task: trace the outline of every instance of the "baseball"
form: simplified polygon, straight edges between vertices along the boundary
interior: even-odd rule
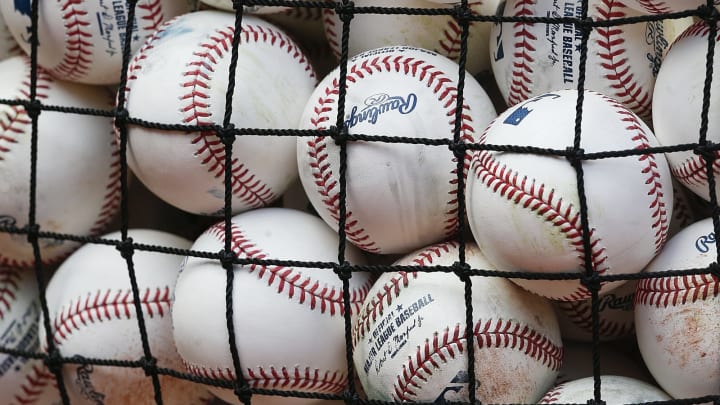
[[[66,80],[89,84],[113,84],[119,82],[128,20],[129,5],[127,1],[88,0],[39,1],[38,40],[38,64],[47,70],[53,76]],[[192,8],[192,0],[138,0],[135,10],[135,17],[131,38],[131,53],[137,50],[146,38],[152,34],[164,20],[189,12]],[[0,10],[12,34],[25,53],[30,54],[31,0],[0,1]]]
[[[22,54],[22,51],[15,40],[8,28],[2,15],[2,7],[0,7],[0,60],[3,60],[11,56],[14,56]]]
[[[113,245],[87,244],[79,249],[60,265],[48,284],[46,292],[51,327],[50,336],[63,357],[80,356],[86,358],[122,360],[137,360],[144,356],[127,263]],[[181,256],[140,250],[136,250],[132,259],[137,280],[139,297],[152,356],[156,358],[158,367],[182,370],[182,364],[173,343],[170,311],[175,282],[182,260]],[[63,365],[64,382],[73,403],[132,404],[155,404],[153,387],[150,379],[141,369],[73,363]],[[159,375],[164,403],[198,405],[206,403],[210,396],[205,386],[165,375]],[[128,234],[134,243],[184,249],[191,247],[189,241],[171,234],[153,230],[131,229]],[[41,348],[46,351],[45,330],[41,317],[40,328]],[[104,235],[105,239],[120,240],[120,232]]]
[[[581,37],[581,30],[575,28],[573,24],[540,24],[518,22],[495,24],[491,34],[491,65],[498,87],[509,106],[515,105],[540,94],[561,89],[576,89],[578,84]],[[645,120],[650,118],[654,82],[665,50],[668,44],[661,21],[614,26],[597,27],[591,32],[588,42],[585,88],[599,92],[615,99]],[[561,2],[554,0],[508,0],[501,15],[515,17],[538,16],[580,18],[581,1],[577,0]],[[610,0],[594,0],[590,2],[589,16],[598,21],[632,16],[635,12],[619,2]]]
[[[698,142],[702,108],[709,29],[705,22],[698,22],[683,32],[670,47],[659,73],[654,92],[653,109],[653,120],[655,133],[659,142],[666,146]],[[677,180],[696,194],[709,201],[709,189],[705,159],[691,150],[666,153],[673,175]],[[708,119],[707,140],[716,143],[720,142],[720,109],[716,108],[720,103],[720,84],[718,80],[713,80],[710,91],[710,104]],[[717,160],[713,164],[713,172],[717,178],[720,173],[720,166]],[[720,70],[720,58],[715,58],[713,66],[714,71]],[[715,53],[720,52],[720,42],[715,43]],[[716,183],[715,192],[718,193],[720,183]],[[720,156],[719,151],[714,151],[714,156]],[[720,33],[716,39],[720,41]],[[678,81],[678,76],[684,79]]]
[[[664,245],[673,208],[671,177],[664,155],[646,154],[618,158],[583,161],[583,168],[589,230],[589,252],[584,248],[576,171],[566,158],[552,156],[483,150],[474,153],[467,182],[466,201],[470,228],[478,244],[490,262],[501,270],[543,273],[584,272],[586,254],[590,258],[593,271],[599,275],[639,273]],[[505,111],[489,126],[478,142],[487,144],[521,145],[564,150],[573,145],[575,111],[577,90],[564,90],[538,96]],[[584,153],[619,150],[642,150],[658,145],[652,132],[635,114],[615,101],[598,93],[586,91],[584,95],[581,142]],[[557,300],[572,301],[589,299],[591,293],[577,280],[512,280],[535,293]],[[601,292],[606,293],[623,282],[603,282]]]
[[[349,41],[349,57],[372,49],[389,46],[404,45],[431,50],[456,61],[460,58],[462,28],[452,15],[416,15],[357,13],[352,20]],[[489,42],[492,25],[490,22],[471,21],[469,25],[468,50],[465,68],[470,74],[476,74],[490,70]],[[323,22],[327,39],[336,56],[340,57],[342,38],[342,21],[333,8],[323,8]],[[424,0],[355,0],[355,7],[403,7],[423,9],[430,9],[443,7],[452,8],[450,4],[442,5]],[[496,0],[469,0],[468,4],[474,15],[493,15],[500,1]]]
[[[256,388],[335,394],[341,393],[347,385],[347,368],[345,349],[343,288],[341,280],[330,268],[254,265],[234,265],[233,302],[233,319],[237,348],[244,378],[251,387]],[[217,260],[189,257],[185,261],[177,282],[172,310],[174,338],[180,355],[188,371],[196,376],[232,381],[236,375],[228,343],[229,337],[226,315],[226,272]],[[317,217],[298,211],[281,208],[262,208],[233,216],[230,232],[232,252],[241,259],[290,260],[310,262],[338,262],[338,236]],[[224,248],[226,229],[223,221],[210,228],[197,239],[191,248],[195,251],[218,252]],[[349,281],[350,307],[353,315],[358,311],[372,283],[369,273],[355,271]],[[252,402],[265,405],[281,400],[291,400],[295,403],[307,404],[312,400],[253,395]],[[222,400],[235,404],[242,404],[231,390],[209,387]],[[364,261],[358,250],[348,244],[345,259],[352,264],[361,265]]]
[[[558,325],[549,302],[541,297],[529,293],[502,278],[476,277],[472,279],[473,331],[466,331],[464,285],[455,274],[439,272],[397,272],[383,273],[368,294],[352,332],[353,358],[362,386],[370,399],[404,402],[425,402],[468,401],[468,379],[467,336],[471,333],[475,350],[476,398],[483,403],[535,403],[554,384],[562,359],[562,345]],[[446,242],[423,248],[398,260],[394,265],[433,266],[449,266],[458,260],[458,243]],[[475,245],[466,245],[466,263],[477,269],[494,269]]]
[[[118,211],[120,193],[119,187],[120,166],[119,155],[113,139],[113,128],[111,118],[51,111],[44,111],[38,116],[37,131],[37,170],[36,221],[41,231],[80,235],[96,235],[104,230]],[[32,134],[32,121],[23,106],[2,104],[0,110],[0,179],[0,225],[22,228],[27,225],[29,212]],[[38,69],[37,99],[45,105],[90,108],[108,110],[112,105],[112,95],[103,88],[54,80],[45,70]],[[28,100],[30,96],[30,60],[23,56],[15,56],[0,62],[0,99]],[[34,262],[32,246],[22,234],[0,233],[0,266],[19,267],[32,267]],[[72,241],[40,238],[41,259],[46,263],[56,263],[80,245]]]
[[[674,398],[685,398],[720,394],[720,326],[717,321],[718,309],[720,305],[720,278],[709,273],[705,274],[642,279],[637,286],[635,300],[635,322],[638,345],[645,363],[659,385]],[[708,218],[697,222],[675,235],[661,252],[645,269],[645,273],[658,274],[671,270],[679,270],[701,268],[709,265],[717,259],[712,219]]]
[[[686,11],[696,9],[701,6],[707,4],[707,0],[624,0],[628,7],[631,7],[639,11],[651,14],[663,14]],[[720,4],[720,0],[716,0],[713,2],[716,6]]]
[[[259,14],[272,14],[279,13],[285,11],[289,9],[289,7],[283,6],[268,6],[257,5],[253,6],[243,6],[243,11],[248,13]],[[210,7],[222,10],[229,11],[234,11],[233,0],[200,0],[200,2]]]
[[[0,347],[29,352],[37,352],[39,343],[38,334],[38,318],[41,312],[38,288],[34,272],[0,267]],[[35,359],[2,353],[0,357],[0,395],[3,404],[14,405],[22,404],[29,405],[59,405],[61,400],[54,375],[46,368],[41,359]]]
[[[624,376],[600,375],[601,385],[601,399],[608,405],[617,405],[672,400],[669,396],[659,388],[648,383]],[[594,398],[594,377],[588,377],[558,384],[543,397],[539,404],[568,403],[585,403],[589,400]]]
[[[347,168],[346,231],[349,242],[367,251],[377,253],[405,253],[447,238],[456,232],[459,218],[457,210],[457,164],[452,153],[446,147],[365,141],[347,144]],[[457,64],[438,54],[417,48],[399,46],[375,49],[361,54],[349,60],[344,124],[349,133],[436,139],[453,139],[456,113],[458,69]],[[340,147],[327,136],[297,138],[297,159],[301,182],[315,210],[333,229],[337,229],[339,219]],[[310,98],[300,121],[301,129],[327,129],[337,121],[339,82],[339,69],[335,70],[323,79]],[[482,87],[470,75],[465,80],[463,111],[461,117],[461,141],[469,143],[475,142],[481,131],[496,115],[493,105]],[[464,163],[469,164],[469,153]]]
[[[600,341],[611,341],[634,336],[634,311],[633,300],[637,281],[633,280],[625,283],[609,292],[599,296],[598,301],[599,320],[598,331]],[[585,342],[592,342],[592,299],[587,299],[576,301],[554,301],[553,305],[556,311],[563,339]]]
[[[154,122],[200,126],[223,125],[235,19],[232,14],[220,11],[199,11],[178,17],[161,26],[135,56],[129,67],[126,107],[130,116]],[[236,128],[294,129],[316,82],[312,67],[298,46],[282,31],[275,26],[256,17],[245,16],[243,23],[232,105],[232,122]],[[214,130],[187,132],[160,130],[133,125],[128,127],[128,163],[133,172],[148,189],[173,206],[194,214],[220,215],[224,207],[225,146]],[[236,138],[232,148],[231,184],[233,211],[237,212],[268,205],[277,199],[297,176],[297,164],[295,160],[295,137],[242,135]]]

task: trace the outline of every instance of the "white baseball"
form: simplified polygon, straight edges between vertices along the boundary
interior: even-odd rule
[[[699,275],[669,276],[641,280],[637,287],[635,301],[635,322],[638,345],[645,363],[659,385],[674,398],[686,398],[720,394],[720,325],[717,320],[720,303],[720,279],[708,273]],[[716,260],[715,236],[711,217],[697,222],[675,235],[661,252],[645,269],[646,273],[661,274],[669,270],[680,270],[706,267]]]
[[[350,142],[347,146],[347,170],[346,229],[348,240],[364,250],[379,253],[405,253],[447,238],[457,231],[457,167],[453,154],[444,147],[374,142]],[[363,53],[349,60],[344,124],[349,133],[453,140],[457,97],[458,67],[454,62],[433,52],[411,47],[386,47]],[[339,221],[340,146],[327,136],[297,138],[297,159],[301,181],[309,199],[320,216],[336,230]],[[300,122],[302,129],[327,129],[336,123],[338,109],[339,69],[335,70],[322,80],[309,100]],[[481,131],[495,115],[493,105],[484,90],[471,76],[466,76],[464,92],[464,106],[460,124],[462,142],[474,143]],[[465,164],[470,164],[468,153]]]
[[[233,300],[233,318],[236,341],[243,376],[251,387],[281,390],[336,394],[341,393],[347,385],[347,365],[345,355],[344,314],[342,282],[332,269],[275,265],[235,265],[234,269]],[[188,371],[198,376],[233,381],[236,375],[228,343],[229,337],[226,315],[226,273],[218,260],[188,257],[178,278],[172,311],[174,336],[178,351]],[[338,262],[338,236],[317,217],[298,211],[281,208],[263,208],[246,212],[233,217],[230,230],[232,251],[239,259],[252,259]],[[201,235],[192,246],[192,250],[216,253],[225,247],[225,222],[219,222]],[[357,313],[372,283],[368,273],[354,272],[349,282],[350,306],[352,312]],[[212,392],[225,401],[235,404],[241,403],[231,390],[211,387]],[[346,257],[351,264],[365,264],[358,250],[347,244]],[[253,403],[267,404],[279,400],[273,396],[253,395]],[[289,397],[296,403],[307,404],[310,400]]]
[[[113,139],[113,128],[111,118],[51,111],[43,111],[39,116],[37,125],[38,137],[36,221],[41,231],[80,235],[96,235],[103,232],[117,211],[119,204],[119,155]],[[0,224],[7,226],[25,227],[28,220],[31,169],[30,162],[32,121],[22,106],[1,104],[0,112],[0,179]],[[46,105],[100,109],[108,110],[112,105],[112,96],[103,88],[54,80],[45,70],[38,69],[37,99]],[[23,56],[16,56],[0,62],[0,98],[28,100],[30,95],[30,60]],[[0,233],[0,266],[31,267],[34,262],[33,250],[25,235]],[[40,238],[41,258],[46,263],[56,263],[80,245],[74,242]]]
[[[220,11],[199,11],[178,17],[162,25],[135,56],[129,68],[126,109],[132,117],[168,124],[205,125],[223,125],[235,19],[232,14]],[[243,23],[233,99],[232,123],[238,128],[295,129],[305,104],[314,88],[316,81],[312,68],[298,46],[282,31],[275,26],[256,17],[246,16]],[[128,164],[145,186],[162,199],[178,208],[195,214],[216,215],[224,209],[225,146],[214,131],[188,132],[156,130],[133,125],[128,130]],[[238,136],[234,143],[230,186],[234,212],[265,206],[277,199],[297,176],[297,165],[295,161],[295,136]]]
[[[600,275],[639,273],[664,245],[673,208],[671,177],[664,155],[648,154],[583,162],[584,181],[589,229],[589,253],[584,248],[576,171],[566,158],[525,153],[495,152],[485,150],[474,153],[467,183],[466,201],[470,228],[478,244],[490,261],[501,270],[543,273],[584,272],[586,253],[590,257],[593,271]],[[573,145],[575,111],[578,91],[564,90],[538,96],[503,112],[486,130],[479,143],[530,146],[564,151]],[[581,145],[585,153],[625,150],[642,150],[658,145],[652,132],[635,114],[612,99],[591,91],[585,91],[583,107]],[[577,280],[512,280],[535,293],[557,300],[574,301],[590,298],[590,292]],[[605,282],[601,290],[605,294],[623,281]]]
[[[267,6],[258,5],[254,6],[243,6],[244,12],[256,14],[271,14],[280,13],[289,9],[291,7],[281,6]],[[228,11],[235,11],[233,5],[233,0],[200,0],[200,2],[217,9]]]
[[[581,30],[575,28],[573,24],[538,24],[518,22],[496,24],[491,34],[491,65],[497,84],[506,102],[511,106],[543,93],[563,89],[576,89],[578,84],[580,56]],[[668,42],[664,36],[662,21],[593,28],[588,41],[585,88],[599,92],[617,100],[644,119],[649,119],[655,78]],[[540,16],[580,18],[581,0],[560,2],[553,0],[508,0],[501,15],[519,17]],[[598,21],[632,16],[635,12],[614,0],[591,0],[589,16]]]
[[[466,309],[463,283],[453,273],[433,272],[391,272],[382,274],[368,294],[353,329],[352,337],[354,362],[364,389],[370,399],[405,402],[410,401],[422,402],[469,401],[467,342],[469,334],[475,347],[476,398],[483,403],[535,403],[554,384],[562,359],[562,345],[558,325],[549,302],[543,298],[525,291],[503,278],[478,277],[472,278],[473,331],[466,330]],[[431,266],[449,266],[458,260],[458,245],[455,241],[430,246],[409,254],[397,261],[394,265]],[[467,245],[465,261],[475,269],[494,269],[475,245]]]
[[[608,405],[618,405],[671,400],[669,396],[659,388],[646,382],[623,376],[601,375],[601,399]],[[589,400],[594,398],[594,377],[588,377],[558,384],[543,397],[539,404],[570,403],[585,403]]]
[[[62,263],[48,283],[46,293],[51,327],[50,336],[63,357],[80,356],[86,358],[121,360],[138,360],[144,355],[131,285],[126,261],[114,246],[101,244],[85,244]],[[157,359],[157,366],[180,371],[184,368],[173,343],[170,311],[175,283],[182,260],[182,256],[139,250],[132,256],[138,287],[139,297],[152,356]],[[154,393],[151,380],[142,369],[82,364],[64,364],[63,369],[64,382],[73,403],[134,404],[155,404]],[[170,404],[201,405],[210,397],[205,386],[164,375],[159,375],[164,402]],[[180,249],[189,249],[191,242],[166,232],[132,228],[128,233],[134,243]],[[42,349],[46,350],[45,331],[41,314],[40,335]],[[103,235],[105,239],[120,240],[120,232]]]
[[[56,1],[41,1],[39,5],[38,36],[38,63],[56,77],[65,80],[90,84],[111,84],[120,82],[120,76],[128,19],[129,6],[127,1],[79,0],[58,0]],[[131,54],[167,19],[192,11],[192,0],[138,0],[135,10],[135,18],[131,39]],[[30,54],[31,0],[0,1],[0,9],[10,30],[18,43],[25,53]]]
[[[35,272],[5,268],[0,268],[0,347],[29,352],[37,352],[39,344],[38,333],[38,318],[41,311]],[[61,400],[54,375],[45,366],[42,360],[16,356],[3,353],[0,357],[0,394],[3,404],[12,405],[59,405]]]
[[[411,46],[431,50],[456,61],[460,58],[462,29],[453,16],[447,15],[364,14],[359,12],[352,18],[349,40],[349,57],[375,48],[399,45]],[[489,22],[470,21],[465,70],[472,74],[490,71],[489,44],[490,32],[493,25]],[[328,41],[336,56],[340,56],[342,40],[342,21],[333,8],[323,8],[325,32]],[[424,0],[355,0],[355,7],[375,7],[438,8],[443,7],[452,8],[451,4],[443,5]],[[469,0],[468,4],[475,15],[493,15],[501,0]]]
[[[663,14],[686,11],[696,9],[700,6],[707,4],[707,0],[625,0],[627,6],[646,13],[653,14]],[[715,6],[720,5],[720,0],[714,0]]]
[[[600,341],[608,341],[626,338],[634,335],[634,311],[633,301],[637,280],[626,282],[613,290],[599,296],[598,300],[599,320],[598,331]],[[563,339],[586,342],[592,342],[592,299],[587,299],[576,301],[554,301],[553,305],[556,311]]]
[[[638,380],[648,383],[653,383],[652,375],[650,375],[641,359],[636,359],[619,350],[619,348],[610,344],[600,344],[598,348],[600,359],[600,366],[602,374],[607,375],[614,375],[632,378]],[[558,384],[593,376],[593,348],[591,343],[583,343],[563,341],[563,361],[556,382]]]
[[[671,46],[660,70],[654,92],[653,109],[653,117],[654,129],[659,142],[666,146],[698,142],[703,98],[709,30],[705,22],[698,22],[684,31]],[[696,154],[692,150],[666,153],[674,177],[693,192],[709,201],[709,190],[705,159]],[[713,79],[710,91],[710,105],[708,119],[707,140],[716,143],[720,142],[720,102],[720,82]],[[716,160],[713,164],[713,172],[717,178],[720,173],[720,161]],[[720,70],[720,58],[715,58],[713,65],[715,71]],[[720,41],[715,43],[715,53],[720,52]],[[718,193],[720,183],[716,183],[715,193]],[[714,151],[715,156],[720,156],[720,152]],[[719,33],[716,40],[720,40]]]

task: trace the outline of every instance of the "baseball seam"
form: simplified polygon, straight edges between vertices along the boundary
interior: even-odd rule
[[[651,93],[647,91],[636,81],[627,56],[627,49],[623,46],[625,42],[625,34],[622,26],[613,26],[609,27],[597,27],[596,31],[599,37],[596,42],[600,49],[597,53],[602,68],[606,70],[605,77],[608,81],[609,85],[614,91],[613,97],[645,119],[649,118],[652,98]],[[608,20],[628,17],[623,10],[625,6],[614,0],[602,0],[595,8],[602,20]]]
[[[323,314],[327,312],[332,316],[344,316],[343,289],[339,288],[324,286],[310,276],[304,276],[292,268],[275,265],[268,266],[252,264],[247,266],[250,272],[256,272],[259,279],[266,279],[268,287],[275,287],[278,294],[285,293],[291,300],[298,294],[299,303],[309,305],[309,309],[318,311]],[[263,260],[268,258],[268,254],[258,247],[236,226],[231,225],[231,250],[240,258],[246,258]],[[373,282],[369,281],[358,288],[350,289],[350,304],[352,313],[358,312]],[[225,223],[218,223],[208,230],[209,235],[224,243],[225,233]]]
[[[556,385],[547,392],[541,399],[538,403],[541,404],[553,403],[557,403],[562,395],[562,390],[566,387],[564,382]]]
[[[655,254],[659,253],[667,239],[669,227],[670,219],[668,215],[661,175],[658,169],[658,165],[654,154],[648,154],[637,155],[637,161],[645,166],[641,172],[647,176],[644,183],[650,188],[647,194],[652,200],[647,208],[651,213],[652,226],[654,233]],[[636,143],[635,150],[645,150],[651,147],[648,137],[641,123],[635,114],[613,99],[603,96],[603,99],[615,108],[615,112],[621,117],[622,122],[626,125],[625,130],[631,134],[631,140]]]
[[[87,29],[92,25],[88,18],[89,11],[82,9],[83,0],[58,0],[59,5],[65,29],[65,36],[66,42],[60,62],[50,70],[56,77],[63,77],[69,80],[76,80],[82,78],[90,71],[92,62],[93,50],[93,45],[90,39],[94,35]]]
[[[572,323],[577,327],[587,333],[592,333],[592,302],[585,300],[581,301],[566,301],[556,302],[556,304]],[[631,335],[634,330],[634,322],[624,323],[603,317],[601,312],[599,316],[599,336],[606,339],[613,338],[617,338]]]
[[[421,59],[402,55],[388,55],[383,57],[378,56],[348,65],[347,83],[352,84],[376,73],[387,72],[399,72],[424,82],[437,97],[446,110],[451,137],[455,125],[457,90],[452,80],[434,66]],[[321,136],[307,140],[309,162],[317,191],[321,196],[323,205],[333,219],[339,223],[339,179],[335,178],[327,150],[327,137]],[[336,78],[324,91],[324,96],[320,96],[314,105],[314,115],[310,117],[310,123],[317,129],[326,129],[328,124],[334,118],[328,115],[337,101],[339,83]],[[458,215],[457,167],[451,170],[449,198],[446,204],[444,226],[444,238],[450,237],[457,229],[459,220]],[[364,250],[377,253],[381,250],[372,239],[352,216],[352,211],[347,201],[347,208],[345,229],[347,237],[354,244]],[[463,104],[463,111],[460,115],[460,141],[467,143],[474,143],[474,129],[471,116],[464,111],[469,111],[469,105]],[[463,166],[463,176],[466,177],[470,164],[470,151],[465,152]]]
[[[513,23],[513,35],[515,39],[513,46],[513,51],[512,68],[510,72],[510,83],[508,91],[507,102],[510,107],[529,98],[532,93],[532,82],[531,78],[534,72],[532,66],[535,61],[533,54],[536,50],[534,43],[538,39],[528,28],[532,25],[520,22]],[[517,17],[533,17],[534,13],[531,7],[535,4],[535,0],[520,0],[515,3],[513,15]]]
[[[29,373],[25,377],[24,381],[18,386],[21,392],[14,395],[15,401],[19,404],[35,404],[48,386],[56,386],[55,376],[40,365],[33,365]]]
[[[60,345],[64,341],[70,338],[73,333],[90,324],[114,320],[129,320],[135,316],[135,306],[132,290],[112,289],[106,289],[89,293],[84,297],[77,297],[65,304],[55,316],[53,322],[53,338],[56,344]],[[169,286],[140,289],[139,293],[140,303],[143,308],[143,315],[150,318],[163,317],[170,313],[171,303],[171,294]]]
[[[685,276],[675,276],[659,278],[641,279],[638,284],[635,295],[634,301],[635,305],[644,305],[658,307],[677,306],[699,301],[705,300],[716,297],[720,294],[720,279],[712,275],[687,275]]]
[[[346,387],[346,375],[340,371],[322,371],[316,368],[296,366],[292,368],[282,367],[278,369],[272,366],[266,368],[260,366],[253,368],[247,368],[244,377],[251,388],[297,390],[327,393],[339,393]],[[236,379],[235,372],[229,368],[214,368],[193,364],[183,360],[185,367],[191,374],[210,379],[232,381]]]
[[[673,12],[669,7],[667,7],[665,2],[658,2],[651,0],[636,0],[638,4],[648,12],[654,14],[663,14]]]
[[[157,30],[157,29],[162,23],[164,19],[162,8],[161,0],[155,0],[149,2],[146,4],[137,4],[136,9],[139,11],[143,11],[145,14],[140,16],[140,20],[145,22],[148,24],[141,28],[147,32],[151,33]]]
[[[431,339],[426,339],[424,345],[418,347],[414,357],[409,356],[407,363],[403,365],[403,371],[397,378],[394,388],[393,400],[400,401],[411,401],[416,395],[415,390],[421,390],[424,383],[444,364],[462,354],[466,349],[466,329],[458,323],[451,331],[449,326],[441,333],[434,333]],[[489,319],[485,321],[479,319],[475,324],[473,330],[474,342],[480,348],[494,348],[515,349],[555,371],[559,369],[562,359],[562,348],[534,329],[511,320],[495,319]]]
[[[583,240],[580,214],[573,204],[556,195],[554,188],[547,190],[544,184],[538,184],[535,179],[521,175],[495,160],[491,152],[484,150],[476,154],[473,163],[473,169],[477,178],[486,188],[511,202],[531,212],[560,231],[566,238],[575,255],[578,264],[582,269],[585,264],[585,249]],[[606,250],[601,244],[601,239],[595,236],[595,229],[591,227],[589,236],[591,249],[590,256],[594,271],[599,275],[606,273],[608,269]],[[564,301],[584,300],[590,297],[590,293],[585,286],[579,285],[574,292],[562,297],[552,297],[557,300]]]
[[[7,313],[11,312],[12,306],[16,299],[20,288],[19,284],[21,277],[18,270],[10,269],[2,269],[0,272],[0,320],[4,320]]]
[[[375,323],[378,317],[382,316],[386,308],[391,307],[394,299],[399,296],[401,288],[407,288],[411,279],[417,279],[417,273],[413,272],[411,273],[399,271],[382,286],[382,290],[378,292],[363,306],[363,310],[359,314],[352,332],[352,344],[354,348],[370,329],[371,325]],[[411,260],[416,266],[428,266],[445,254],[458,247],[457,243],[453,241],[433,245],[418,252]]]
[[[337,33],[338,28],[334,18],[335,13],[332,9],[328,8],[322,8],[322,19],[325,36],[332,52],[336,59],[340,59],[340,43],[338,38],[341,38]]]
[[[705,159],[697,155],[693,155],[679,164],[671,166],[671,171],[674,177],[683,184],[690,186],[695,185],[706,186],[708,183],[708,177]],[[720,172],[720,161],[714,159],[712,166],[713,173],[716,177]],[[713,152],[715,157],[720,157],[720,152],[717,151]]]

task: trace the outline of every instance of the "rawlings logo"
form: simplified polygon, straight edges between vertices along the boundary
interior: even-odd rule
[[[648,52],[646,56],[650,64],[652,70],[653,76],[657,76],[662,60],[663,55],[666,49],[669,45],[668,41],[665,37],[664,32],[664,27],[661,21],[647,22],[645,36],[647,45],[652,46],[654,53]]]
[[[695,247],[699,252],[704,253],[708,253],[710,249],[710,244],[715,244],[716,240],[714,232],[712,232],[707,235],[701,236],[697,239],[695,243]]]
[[[365,107],[358,111],[358,106],[353,106],[350,113],[346,118],[345,123],[346,128],[349,129],[364,121],[374,125],[378,121],[379,116],[388,112],[397,110],[401,114],[405,115],[410,113],[415,109],[417,102],[417,97],[415,93],[410,93],[404,98],[400,96],[390,96],[383,93],[379,93],[369,97],[364,101]]]

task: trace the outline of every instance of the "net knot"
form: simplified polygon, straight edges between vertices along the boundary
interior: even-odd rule
[[[599,292],[601,286],[600,275],[594,271],[590,274],[585,274],[581,277],[580,282],[586,289],[592,293],[595,292]]]
[[[474,16],[472,11],[469,6],[464,8],[462,4],[458,4],[454,6],[454,13],[453,15],[457,22],[460,24],[470,21]]]
[[[354,11],[355,5],[353,1],[350,1],[343,5],[341,1],[336,4],[335,11],[343,23],[347,23],[353,18],[355,13]]]
[[[147,358],[148,357],[144,357],[140,359],[141,367],[142,367],[146,376],[148,376],[157,375],[157,359],[153,357]]]
[[[705,141],[704,143],[699,145],[693,149],[693,153],[700,156],[707,162],[712,163],[717,158],[716,154],[717,146],[711,141]]]
[[[236,380],[233,391],[236,397],[245,405],[251,405],[251,401],[252,393],[250,387],[246,383],[242,383]]]
[[[231,251],[221,250],[218,254],[219,259],[223,268],[226,269],[231,269],[233,266],[236,259],[236,257],[235,253]]]
[[[346,145],[348,136],[348,132],[347,128],[343,127],[338,130],[337,126],[333,126],[329,128],[331,132],[331,137],[335,142],[336,146],[341,146]]]
[[[468,263],[464,263],[459,261],[455,261],[452,265],[453,272],[461,281],[466,282],[470,280],[471,267]]]
[[[566,150],[566,158],[574,168],[580,165],[585,156],[584,149],[580,148],[568,147]]]
[[[333,272],[338,275],[341,281],[349,280],[352,276],[352,272],[350,266],[350,264],[346,261],[341,264],[335,264],[333,267]]]
[[[120,252],[122,257],[126,260],[130,259],[134,253],[133,238],[129,237],[121,242],[115,248]]]
[[[31,100],[24,103],[24,107],[26,111],[26,112],[31,119],[37,119],[37,118],[40,114],[42,110],[42,103],[38,100]]]
[[[235,133],[235,125],[231,123],[226,126],[227,127],[222,127],[217,129],[217,135],[221,140],[226,147],[231,147],[236,139]]]
[[[47,354],[47,355],[44,359],[44,363],[48,370],[55,374],[60,373],[63,362],[62,361],[62,357],[58,348],[55,348]]]
[[[37,224],[28,224],[25,228],[27,231],[27,239],[28,243],[32,244],[37,242],[39,238],[40,226]]]

